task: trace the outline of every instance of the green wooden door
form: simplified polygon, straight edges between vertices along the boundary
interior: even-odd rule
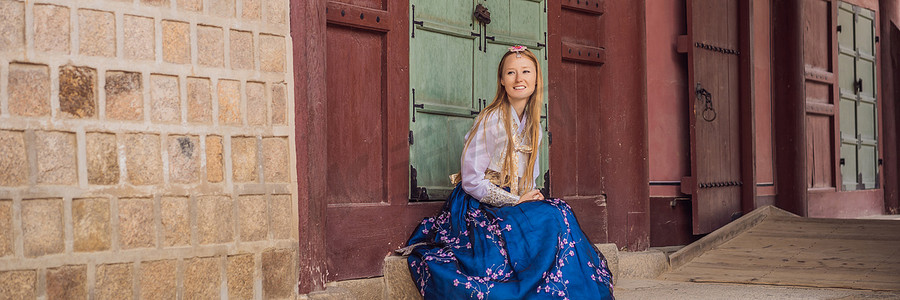
[[[496,69],[500,58],[510,45],[525,45],[541,58],[544,82],[547,82],[545,53],[546,17],[544,4],[541,0],[470,1],[412,0],[410,9],[413,25],[410,30],[410,173],[411,185],[410,198],[414,200],[444,200],[453,189],[448,176],[459,171],[461,154],[464,144],[464,135],[470,129],[478,112],[491,101],[496,90]],[[491,24],[483,25],[472,17],[477,4],[487,7],[491,14]],[[549,162],[548,143],[544,142],[541,149],[541,169],[546,170]],[[542,120],[547,140],[547,124],[545,116]],[[538,182],[538,187],[543,187],[543,175]],[[547,90],[545,85],[544,101],[547,101]],[[542,115],[547,116],[544,108]]]
[[[877,189],[878,163],[877,109],[876,94],[875,27],[875,12],[845,3],[840,3],[838,14],[838,24],[840,103],[841,171],[843,190]]]

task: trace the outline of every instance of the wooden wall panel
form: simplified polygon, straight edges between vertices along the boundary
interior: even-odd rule
[[[578,156],[578,144],[577,125],[580,120],[577,97],[578,76],[577,78],[578,63],[563,61],[558,68],[551,69],[553,75],[567,79],[558,82],[550,92],[552,96],[549,103],[550,120],[553,131],[552,138],[557,141],[552,147],[550,162],[552,166],[551,192],[553,197],[560,197],[574,195],[578,195],[578,160],[568,158]]]
[[[680,190],[680,179],[690,175],[689,100],[695,100],[687,95],[687,72],[686,55],[678,53],[673,48],[676,42],[677,37],[686,33],[686,17],[684,0],[655,0],[647,5],[647,35],[646,39],[647,47],[647,96],[648,108],[650,193],[652,197],[671,197],[684,196]],[[652,220],[652,224],[662,224]]]
[[[835,128],[836,124],[835,115],[837,109],[835,105],[835,63],[834,51],[836,43],[834,22],[836,17],[835,2],[826,0],[802,1],[803,26],[803,36],[802,47],[804,62],[804,76],[806,123],[805,129],[806,159],[806,186],[810,189],[822,189],[835,188],[836,176],[836,145]]]
[[[385,135],[383,123],[384,111],[383,71],[384,63],[384,35],[376,32],[360,31],[341,26],[328,26],[326,31],[328,48],[327,63],[327,85],[334,88],[327,89],[328,105],[327,128],[328,139],[327,152],[327,191],[328,203],[378,203],[384,201],[384,139]]]
[[[604,193],[603,168],[602,157],[597,150],[600,146],[602,139],[600,127],[601,123],[593,120],[589,115],[603,116],[609,114],[602,109],[603,100],[598,97],[601,92],[603,81],[597,80],[601,75],[599,66],[580,64],[577,67],[576,76],[578,84],[577,91],[578,113],[583,114],[582,122],[578,123],[577,137],[578,141],[575,158],[578,165],[577,173],[578,178],[577,191],[578,195],[600,195]]]
[[[832,129],[832,117],[827,115],[817,115],[809,114],[807,117],[807,156],[809,160],[807,164],[808,176],[808,188],[814,189],[831,188],[835,186],[833,181],[834,177],[833,161],[834,157],[833,147],[833,141],[834,135]]]
[[[832,70],[831,65],[831,42],[830,38],[832,29],[830,25],[831,15],[831,10],[830,1],[814,0],[809,1],[803,1],[804,27],[804,48],[803,48],[805,64],[813,68],[828,71]]]

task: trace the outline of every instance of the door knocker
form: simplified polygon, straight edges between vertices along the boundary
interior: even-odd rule
[[[713,107],[711,99],[711,94],[706,90],[698,83],[696,89],[697,99],[703,102],[704,108],[701,114],[704,120],[708,122],[711,122],[715,120],[717,116],[717,113]]]
[[[491,23],[490,11],[486,7],[481,4],[478,4],[475,9],[475,10],[473,14],[474,18],[480,22],[486,25]]]

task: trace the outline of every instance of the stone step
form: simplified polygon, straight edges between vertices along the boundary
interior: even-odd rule
[[[640,252],[631,252],[619,251],[615,244],[597,244],[596,246],[606,258],[615,284],[619,278],[655,278],[668,270],[669,266],[667,254],[675,250],[671,248],[652,249]],[[406,256],[387,256],[384,260],[383,270],[384,274],[383,280],[385,285],[384,290],[385,299],[418,299],[422,298],[411,278]]]

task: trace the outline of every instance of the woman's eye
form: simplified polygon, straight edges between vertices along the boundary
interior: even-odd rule
[[[509,71],[505,74],[510,75],[514,74],[514,72],[513,71]]]
[[[529,70],[524,70],[523,73],[531,73],[531,71]]]

